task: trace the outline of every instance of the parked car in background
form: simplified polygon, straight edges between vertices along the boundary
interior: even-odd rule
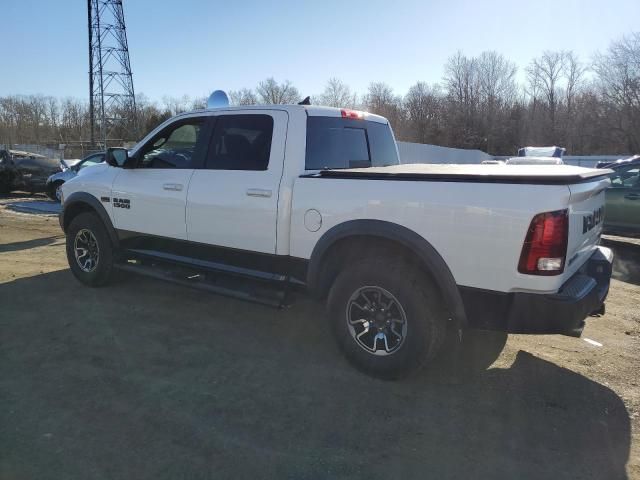
[[[17,190],[27,191],[31,193],[44,192],[47,178],[59,170],[59,164],[56,160],[41,155],[28,152],[12,150],[0,150],[0,193],[5,194]]]
[[[640,159],[640,154],[632,157],[626,158],[622,158],[614,161],[606,160],[602,161],[598,161],[595,168],[612,168],[618,166],[625,165],[632,161]]]
[[[501,160],[485,160],[481,162],[481,164],[486,165],[504,165],[505,163],[505,161]]]
[[[99,164],[104,162],[104,152],[98,152],[90,155],[72,165],[70,165],[62,159],[60,162],[62,171],[55,173],[48,178],[46,182],[46,193],[51,199],[60,201],[60,187],[67,181],[74,177],[83,169],[87,167]]]
[[[606,192],[606,212],[604,222],[604,230],[609,233],[640,233],[640,156],[636,156],[632,160],[608,166],[614,172],[610,174],[611,185]]]
[[[538,147],[526,146],[528,147],[518,148],[518,157],[552,157],[561,158],[566,153],[566,149],[562,147],[554,146],[542,147]]]
[[[561,158],[548,156],[546,157],[514,157],[507,159],[505,163],[508,165],[565,165]]]

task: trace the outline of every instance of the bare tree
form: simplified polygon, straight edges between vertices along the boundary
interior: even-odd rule
[[[356,104],[356,96],[346,84],[340,80],[334,77],[329,79],[322,94],[318,98],[318,103],[326,106],[337,107],[354,108]]]
[[[579,60],[576,54],[571,51],[565,51],[564,56],[563,63],[565,83],[564,94],[564,146],[570,150],[574,149],[576,133],[575,126],[576,115],[575,106],[577,96],[579,95],[583,85],[586,68]]]
[[[494,154],[512,154],[517,146],[529,144],[556,144],[568,147],[573,154],[640,153],[640,33],[635,33],[613,42],[607,51],[594,57],[591,79],[586,68],[573,52],[545,52],[528,65],[526,83],[520,88],[515,81],[516,66],[497,52],[484,52],[473,58],[458,52],[449,58],[444,68],[442,87],[416,82],[404,96],[397,95],[389,85],[381,82],[372,83],[364,96],[357,95],[363,109],[388,117],[398,139],[465,148],[479,148]],[[87,101],[70,98],[59,99],[42,95],[8,95],[0,98],[0,144],[40,143],[45,144],[72,143],[89,140],[89,110]],[[125,141],[137,139],[169,117],[186,110],[202,108],[205,103],[204,97],[166,97],[155,103],[140,93],[137,97],[136,134],[130,127],[134,120],[132,111],[110,112],[129,119],[127,127],[115,132],[115,138]],[[245,88],[230,93],[231,101],[237,105],[261,103],[296,103],[299,99],[298,90],[288,81],[281,83],[270,77],[253,89]],[[341,107],[356,107],[356,94],[339,79],[331,78],[316,102]]]
[[[363,99],[363,106],[370,112],[381,115],[387,118],[394,129],[397,138],[401,139],[405,138],[404,112],[401,97],[395,95],[391,87],[385,83],[381,82],[374,82],[369,85],[368,93]]]
[[[516,65],[497,52],[491,51],[481,53],[481,54],[475,61],[476,71],[478,86],[478,94],[480,101],[489,105],[493,108],[512,103],[517,95],[517,87],[514,79],[517,71]]]
[[[463,106],[468,117],[472,116],[473,110],[477,107],[480,88],[477,69],[477,62],[475,59],[466,57],[459,51],[453,56],[449,58],[445,66],[445,74],[444,79],[445,87],[450,98],[459,105]]]
[[[254,105],[258,103],[257,98],[253,90],[247,88],[243,88],[236,91],[230,91],[229,96],[230,100],[233,105]]]
[[[640,33],[635,33],[612,43],[606,53],[595,56],[594,66],[602,98],[607,102],[610,112],[615,118],[615,131],[623,137],[629,151],[640,152]]]
[[[444,143],[451,146],[471,148],[483,148],[485,143],[477,127],[477,121],[479,102],[479,94],[480,88],[477,69],[477,63],[475,59],[467,57],[459,51],[447,60],[443,79],[447,97],[446,111],[447,133],[448,138],[444,139]]]
[[[576,54],[572,51],[567,51],[563,53],[564,55],[563,67],[566,81],[565,94],[565,103],[569,114],[572,114],[574,100],[580,89],[583,83],[585,73],[587,69],[579,60]]]
[[[198,110],[207,108],[207,103],[208,97],[204,96],[199,96],[201,97],[196,97],[191,100],[189,109],[192,110]]]
[[[167,109],[161,110],[156,103],[151,101],[144,94],[140,93],[136,95],[137,119],[137,129],[138,127],[137,137],[141,138],[164,121],[171,117],[171,112]]]
[[[46,97],[47,107],[47,112],[48,122],[53,135],[57,137],[58,131],[59,119],[60,113],[58,100],[55,98],[50,96]]]
[[[272,77],[260,82],[256,90],[261,103],[266,104],[291,104],[296,103],[301,99],[298,90],[287,80],[280,84]]]
[[[516,65],[497,52],[490,51],[481,53],[479,57],[475,59],[475,67],[478,85],[478,103],[479,117],[477,121],[477,127],[486,144],[486,150],[491,153],[500,142],[499,137],[503,137],[503,132],[506,127],[507,120],[506,116],[517,98],[517,87],[514,79],[517,71]]]
[[[192,99],[188,95],[184,95],[180,97],[163,96],[162,100],[162,104],[165,110],[169,111],[172,116],[187,111],[191,110]]]
[[[421,143],[436,143],[439,141],[442,128],[443,100],[443,96],[438,85],[432,87],[424,82],[418,82],[410,88],[403,102],[406,112],[407,120],[409,125],[408,140]]]
[[[60,135],[64,143],[69,143],[75,141],[80,141],[88,137],[84,133],[88,133],[89,111],[87,104],[76,99],[66,98],[61,102],[61,116]]]
[[[565,69],[564,64],[564,52],[559,52],[545,51],[541,57],[533,59],[527,69],[527,78],[532,90],[538,92],[543,99],[548,114],[549,122],[547,135],[554,143],[556,140],[556,116],[558,108],[558,103],[560,95],[560,85],[563,73]]]

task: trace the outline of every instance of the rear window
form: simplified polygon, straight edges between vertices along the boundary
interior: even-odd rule
[[[307,117],[307,140],[305,169],[310,170],[353,168],[393,165],[399,163],[396,148],[391,131],[388,125],[370,121],[329,117]]]

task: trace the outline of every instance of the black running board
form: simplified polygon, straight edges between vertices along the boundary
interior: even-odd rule
[[[276,289],[262,282],[236,278],[222,274],[213,276],[210,272],[203,272],[189,271],[184,269],[168,268],[164,265],[144,265],[140,263],[114,263],[115,268],[124,271],[138,274],[184,286],[217,294],[277,308],[284,308],[290,306],[291,297],[288,286],[288,282],[282,282],[281,289]]]

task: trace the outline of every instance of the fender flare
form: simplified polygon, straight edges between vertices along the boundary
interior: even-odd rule
[[[119,245],[119,239],[111,220],[105,208],[97,198],[90,194],[85,192],[74,192],[69,197],[64,200],[63,208],[59,216],[59,219],[62,230],[66,232],[65,224],[70,222],[65,222],[65,215],[74,210],[82,204],[89,206],[91,210],[95,211],[103,222],[111,240],[113,246],[117,248]]]
[[[467,326],[466,313],[460,292],[451,271],[442,257],[437,251],[426,239],[415,232],[401,225],[386,221],[367,219],[358,219],[344,222],[333,227],[323,234],[316,244],[312,252],[307,271],[307,284],[311,290],[318,289],[325,255],[337,241],[354,236],[360,237],[365,236],[393,241],[402,245],[415,254],[418,258],[422,267],[432,274],[441,290],[447,308],[457,325],[461,327]]]

